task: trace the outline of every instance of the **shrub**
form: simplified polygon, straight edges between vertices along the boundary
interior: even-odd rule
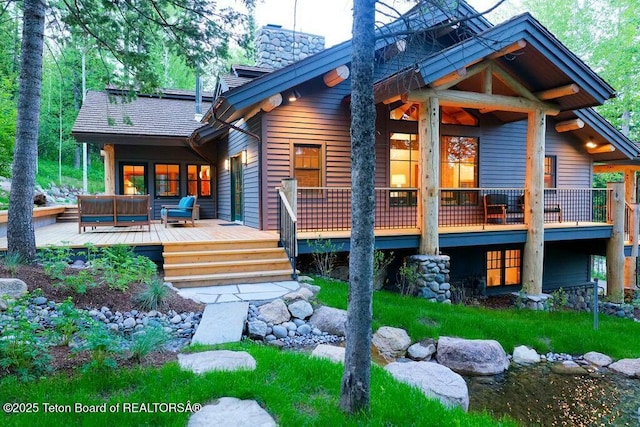
[[[394,256],[394,252],[389,252],[387,257],[384,252],[380,250],[375,250],[373,258],[373,279],[374,277],[373,288],[375,290],[379,290],[383,288],[385,284],[387,272],[389,265],[393,262]]]
[[[568,302],[568,296],[563,288],[559,288],[552,292],[551,296],[547,300],[547,306],[550,311],[555,311],[560,310],[566,307]]]
[[[83,342],[75,350],[76,352],[83,351],[89,351],[91,356],[91,361],[83,367],[84,370],[102,370],[108,368],[112,369],[117,367],[116,356],[122,349],[122,339],[118,336],[112,333],[101,323],[91,320],[82,334]]]
[[[59,315],[52,318],[51,323],[55,331],[60,336],[59,344],[64,345],[68,345],[75,334],[80,331],[85,319],[75,307],[71,299],[72,298],[67,298],[64,302],[59,304],[57,308]]]
[[[161,346],[169,340],[169,336],[162,327],[158,326],[154,327],[149,327],[139,333],[133,334],[132,341],[130,348],[131,358],[139,362],[148,354]]]
[[[95,269],[100,271],[103,282],[111,289],[117,289],[123,291],[127,290],[130,283],[149,281],[156,271],[156,265],[149,258],[135,254],[132,247],[120,244],[109,247],[102,248],[100,256],[95,259],[93,263]]]
[[[143,310],[156,310],[164,305],[169,293],[169,289],[159,277],[155,276],[150,282],[146,284],[144,289],[136,296],[136,301]]]
[[[398,276],[397,281],[401,295],[415,295],[418,289],[419,284],[421,277],[421,275],[418,270],[418,265],[416,264],[407,263],[405,259],[398,272]]]
[[[50,370],[50,363],[51,357],[48,351],[45,338],[37,322],[29,322],[26,312],[25,299],[11,302],[9,309],[13,312],[13,316],[6,316],[0,319],[0,330],[2,330],[2,339],[0,339],[0,367],[7,373],[16,375],[19,380],[25,382],[30,381]],[[30,298],[28,293],[24,298]]]
[[[38,255],[38,260],[43,266],[44,271],[51,279],[62,280],[64,277],[64,271],[69,265],[73,256],[73,252],[70,247],[65,245],[61,246],[48,245],[48,246],[40,251]]]
[[[7,252],[2,256],[1,261],[2,264],[10,273],[13,277],[15,275],[20,266],[24,264],[24,260],[19,252]]]
[[[81,270],[74,274],[70,274],[65,276],[58,282],[55,285],[66,289],[74,292],[78,294],[84,294],[89,288],[96,287],[97,284],[93,276],[89,271],[85,270]]]
[[[330,239],[318,239],[312,242],[307,240],[308,245],[312,251],[311,257],[312,256],[313,263],[319,275],[325,277],[329,277],[334,268],[334,265],[337,257],[337,253],[342,247],[342,245],[334,245]]]

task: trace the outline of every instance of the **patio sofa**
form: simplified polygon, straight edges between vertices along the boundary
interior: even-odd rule
[[[161,209],[161,223],[164,223],[166,229],[169,222],[178,222],[182,221],[184,222],[191,221],[192,228],[195,224],[195,220],[197,211],[195,207],[196,205],[197,196],[186,196],[181,199],[178,205],[163,205]]]
[[[149,231],[151,222],[150,211],[150,195],[100,195],[98,196],[78,196],[78,218],[79,234],[89,226],[93,228],[99,226],[147,226]]]

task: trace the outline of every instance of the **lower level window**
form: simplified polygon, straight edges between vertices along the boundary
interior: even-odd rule
[[[488,251],[486,255],[486,268],[487,286],[517,285],[521,283],[521,249],[508,249],[506,250]]]

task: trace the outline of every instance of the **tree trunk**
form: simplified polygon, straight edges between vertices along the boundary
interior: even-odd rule
[[[37,144],[41,88],[45,6],[45,0],[24,0],[23,25],[17,119],[14,158],[12,170],[12,183],[10,193],[7,236],[8,240],[8,253],[19,253],[25,260],[32,261],[35,257],[36,247],[32,216],[37,154]]]
[[[370,395],[370,375],[372,300],[375,198],[374,187],[375,155],[375,108],[373,90],[374,52],[374,30],[375,0],[354,0],[352,40],[351,125],[352,221],[349,264],[350,278],[347,325],[345,368],[341,387],[340,406],[345,412],[352,413],[369,409]]]

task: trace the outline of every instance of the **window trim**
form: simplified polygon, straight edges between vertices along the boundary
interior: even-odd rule
[[[119,187],[119,194],[125,194],[125,187],[124,170],[125,166],[142,167],[144,168],[143,181],[145,188],[145,192],[140,194],[150,194],[149,189],[148,175],[149,171],[149,164],[145,162],[141,162],[129,161],[124,160],[119,162],[119,180],[120,178]]]
[[[295,174],[296,168],[295,164],[296,156],[296,151],[295,153],[296,146],[305,146],[319,149],[319,180],[320,180],[318,188],[324,187],[326,182],[326,146],[325,142],[291,141],[290,146],[290,176],[297,179]],[[315,188],[314,186],[309,188]]]
[[[552,170],[550,174],[546,174],[546,166],[547,165],[543,164],[544,172],[544,178],[551,175],[552,179],[551,186],[549,187],[544,186],[544,189],[553,189],[557,188],[557,170],[558,166],[557,155],[545,155],[544,160],[546,164],[546,159],[550,159],[552,163],[551,166]],[[543,181],[546,183],[546,180]]]
[[[182,193],[182,177],[183,163],[172,163],[158,162],[153,164],[153,176],[154,190],[156,198],[169,199],[173,198],[174,199],[179,198]],[[173,195],[160,195],[156,169],[158,165],[174,166],[178,167],[177,179],[165,180],[168,182],[177,182],[177,194]]]

